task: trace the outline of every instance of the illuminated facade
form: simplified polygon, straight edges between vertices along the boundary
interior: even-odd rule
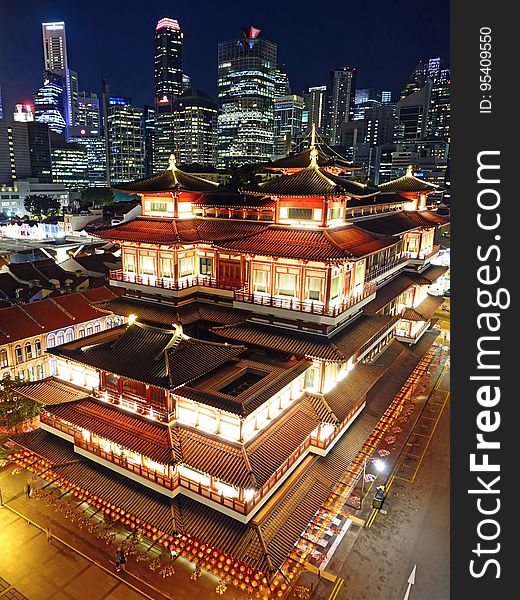
[[[294,95],[289,95],[275,98],[274,118],[275,118],[275,138],[274,157],[283,157],[296,149],[296,140],[298,135],[302,133],[303,127],[302,120],[303,122],[304,101],[302,97]]]
[[[67,101],[66,94],[66,85],[64,76],[47,71],[45,72],[44,85],[34,93],[34,113],[36,121],[48,124],[50,130],[60,134],[65,135],[67,130],[66,113],[66,105]]]
[[[105,140],[100,134],[99,128],[93,128],[85,126],[78,126],[69,128],[69,142],[78,144],[85,148],[87,160],[88,182],[88,187],[107,187],[106,174],[106,153]]]
[[[272,157],[274,138],[274,109],[275,87],[277,75],[277,44],[260,38],[260,30],[250,26],[244,33],[243,39],[218,43],[218,96],[219,110],[217,132],[217,167],[227,168],[232,164],[267,162]]]
[[[206,94],[198,90],[191,90],[181,95],[173,104],[174,150],[177,161],[181,164],[187,164],[214,165],[216,156],[216,133],[217,107],[214,101]]]
[[[131,99],[119,97],[109,97],[108,102],[106,120],[108,147],[108,162],[110,181],[114,183],[126,181],[130,178],[139,178],[144,176],[144,132],[143,113],[142,109],[131,105]]]
[[[354,111],[357,69],[350,67],[344,67],[331,69],[327,89],[327,101],[326,132],[329,138],[329,142],[332,146],[341,144],[341,132],[343,124],[353,120]]]
[[[51,153],[52,179],[54,183],[63,184],[68,189],[79,189],[89,187],[88,151],[86,147],[78,143],[65,143],[64,139],[61,140],[54,137],[51,140]]]
[[[415,364],[410,347],[420,358],[435,338],[428,331],[438,301],[427,295],[428,286],[446,269],[429,264],[438,251],[433,233],[448,221],[427,208],[428,196],[437,188],[409,174],[378,189],[337,176],[319,165],[325,155],[317,150],[313,140],[308,154],[297,155],[290,172],[230,195],[212,183],[179,170],[172,156],[167,170],[153,177],[115,186],[119,190],[140,195],[143,215],[131,221],[96,231],[97,237],[119,243],[122,250],[122,269],[110,273],[111,283],[125,292],[122,297],[97,304],[97,309],[125,316],[129,324],[50,350],[57,364],[57,377],[72,390],[83,388],[85,398],[44,407],[41,418],[46,445],[59,438],[66,440],[70,456],[80,455],[84,468],[95,462],[107,468],[115,478],[137,481],[156,494],[156,509],[138,517],[150,525],[166,506],[169,519],[156,526],[169,548],[197,561],[242,589],[256,588],[270,598],[284,577],[276,578],[306,527],[349,465],[342,444],[350,443],[350,434],[378,384],[391,368],[373,362],[389,344]],[[87,490],[87,480],[75,479],[72,484]],[[325,468],[332,468],[331,485],[325,477]]]

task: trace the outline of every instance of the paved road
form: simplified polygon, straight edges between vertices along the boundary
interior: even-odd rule
[[[77,554],[55,541],[50,546],[43,531],[31,525],[3,506],[0,510],[0,576],[25,597],[30,600],[132,600],[143,600],[144,596],[134,591],[124,583]],[[0,599],[11,597],[4,594],[0,590]]]
[[[449,370],[437,385],[415,429],[401,466],[397,471],[384,506],[387,514],[379,513],[372,526],[361,530],[339,573],[345,580],[345,584],[336,600],[402,600],[406,594],[408,576],[417,563],[416,582],[410,593],[410,600],[449,600],[449,496],[450,491],[449,466]],[[342,554],[340,546],[338,554]]]

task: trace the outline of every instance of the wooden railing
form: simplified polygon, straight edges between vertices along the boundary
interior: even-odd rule
[[[199,286],[204,287],[231,290],[236,288],[226,283],[220,282],[214,277],[202,275],[185,277],[175,280],[168,278],[160,278],[153,275],[142,275],[120,270],[111,270],[109,273],[110,280],[156,287],[163,289],[168,289],[177,291]]]
[[[76,446],[84,450],[164,488],[173,491],[180,487],[192,491],[205,498],[243,515],[248,515],[278,483],[301,457],[308,452],[310,447],[326,450],[329,445],[344,431],[357,411],[363,406],[366,398],[362,398],[351,410],[340,425],[336,426],[334,430],[325,438],[321,438],[319,426],[304,439],[300,444],[257,491],[251,499],[244,499],[227,497],[211,487],[192,480],[176,471],[171,476],[162,474],[141,464],[136,464],[120,454],[104,450],[99,444],[90,442],[85,439],[80,429],[63,421],[44,411],[40,416],[41,422],[72,437]]]
[[[401,257],[392,261],[381,266],[378,266],[367,271],[366,270],[365,277],[366,281],[370,281],[384,273],[392,269],[409,261],[409,256],[401,256]]]
[[[344,312],[374,293],[376,289],[376,285],[371,282],[365,284],[361,293],[331,306],[327,306],[322,302],[310,300],[301,300],[291,297],[287,298],[285,297],[253,292],[249,292],[247,287],[234,292],[234,300],[238,302],[244,302],[258,305],[307,313],[334,317]]]

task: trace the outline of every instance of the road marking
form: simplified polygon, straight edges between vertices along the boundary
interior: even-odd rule
[[[338,596],[340,590],[345,580],[340,577],[336,577],[336,582],[332,589],[330,594],[327,600],[335,600]]]
[[[409,598],[410,593],[412,585],[413,585],[415,584],[415,580],[416,570],[417,565],[414,565],[414,567],[408,579],[408,587],[405,596],[403,600],[408,600]]]

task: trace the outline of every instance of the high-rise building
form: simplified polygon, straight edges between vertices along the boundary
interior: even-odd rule
[[[50,71],[46,71],[43,86],[34,93],[34,98],[35,120],[39,122],[47,123],[50,129],[56,133],[65,135],[67,126],[65,106],[66,100],[66,84],[64,76]]]
[[[313,123],[316,127],[316,131],[323,132],[325,121],[327,102],[327,86],[315,86],[309,87],[308,91],[304,96],[306,108],[308,112],[307,128],[310,132]]]
[[[11,184],[18,179],[31,177],[31,170],[29,144],[27,128],[27,124],[13,121],[4,120],[0,120],[0,183]]]
[[[278,64],[275,69],[275,98],[280,97],[291,95],[291,89],[289,80],[288,75],[286,71],[286,65],[282,64]]]
[[[83,126],[76,126],[69,128],[69,142],[80,145],[85,148],[87,160],[88,182],[89,187],[107,187],[106,172],[106,161],[105,142],[99,129]]]
[[[302,124],[304,105],[304,99],[296,94],[275,98],[275,147],[273,153],[275,157],[283,157],[296,149],[296,141],[298,134],[302,133],[303,124]]]
[[[131,99],[126,97],[108,97],[107,102],[105,123],[108,146],[108,159],[109,184],[122,182],[144,177],[144,141],[143,110],[131,104]]]
[[[68,189],[79,189],[89,187],[88,166],[87,151],[85,147],[76,143],[67,143],[65,136],[53,133],[51,135],[51,151],[52,173],[53,183],[63,184]]]
[[[156,102],[159,102],[162,98],[166,98],[171,101],[183,92],[183,68],[182,64],[183,46],[183,34],[177,20],[167,18],[163,18],[156,24],[155,39],[154,71],[155,87],[155,94]]]
[[[450,88],[451,78],[450,69],[440,69],[437,79],[433,80],[431,94],[429,116],[429,123],[428,127],[430,135],[444,140],[450,142]]]
[[[277,59],[277,45],[273,42],[259,38],[261,30],[254,27],[244,30],[244,38],[237,40],[218,43],[218,93],[219,111],[217,133],[217,166],[227,168],[232,164],[257,163],[269,160],[272,155],[274,138],[274,105]]]
[[[51,147],[50,146],[50,133],[49,126],[45,123],[41,123],[34,121],[26,123],[28,135],[31,169],[31,178],[37,178],[39,183],[52,183]]]
[[[428,77],[425,84],[418,90],[403,97],[397,102],[396,109],[396,122],[395,141],[398,143],[413,143],[425,138],[428,132],[429,116],[432,86],[432,80]]]
[[[395,122],[395,116],[396,106],[391,104],[384,104],[365,109],[364,119],[366,122],[366,142],[370,147],[392,143],[394,138]]]
[[[15,105],[15,111],[13,114],[13,120],[19,122],[34,122],[34,106],[29,103],[19,103]]]
[[[78,93],[78,108],[75,121],[75,125],[89,129],[100,129],[100,107],[98,95],[93,92],[82,91]]]
[[[54,22],[42,23],[45,80],[49,78],[49,73],[58,76],[62,79],[63,95],[63,116],[67,127],[74,124],[77,110],[78,94],[78,77],[76,72],[69,69],[68,63],[65,25],[64,21]]]
[[[146,105],[143,108],[144,147],[144,166],[145,176],[152,176],[154,172],[153,164],[154,150],[155,115],[155,110],[152,106]]]
[[[342,125],[347,122],[353,120],[357,69],[350,67],[343,67],[331,69],[327,89],[327,125],[326,130],[329,137],[329,142],[332,146],[341,144],[341,135]]]
[[[208,95],[200,90],[192,90],[180,96],[173,104],[172,108],[174,120],[174,152],[178,163],[186,164],[215,165],[216,137],[217,105]]]

